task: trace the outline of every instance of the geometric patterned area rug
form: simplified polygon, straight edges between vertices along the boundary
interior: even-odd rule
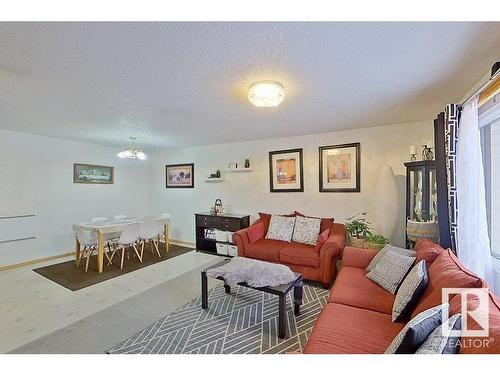
[[[299,316],[293,316],[293,292],[287,295],[287,325],[288,331],[286,339],[278,339],[278,297],[267,293],[239,286],[231,288],[231,294],[226,294],[222,285],[209,290],[209,308],[205,310],[201,309],[201,297],[195,299],[124,341],[109,350],[108,354],[237,354],[284,353],[303,350],[315,321],[326,301],[330,290],[304,285],[302,303]]]

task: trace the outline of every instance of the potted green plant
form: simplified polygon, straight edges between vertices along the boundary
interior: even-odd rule
[[[377,234],[373,235],[370,235],[366,240],[365,246],[368,248],[372,248],[377,250],[381,250],[385,245],[390,243],[390,241],[385,237],[381,235]]]
[[[364,247],[367,238],[372,235],[370,229],[371,223],[366,220],[367,212],[363,212],[347,218],[345,225],[350,245],[356,247]]]

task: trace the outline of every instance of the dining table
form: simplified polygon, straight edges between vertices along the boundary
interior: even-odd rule
[[[98,273],[103,273],[104,255],[104,249],[106,245],[105,234],[112,233],[120,233],[126,225],[139,224],[142,222],[157,221],[164,226],[165,244],[167,251],[168,251],[171,245],[169,235],[170,218],[166,217],[147,216],[145,217],[137,217],[122,219],[97,221],[84,223],[73,224],[73,230],[77,227],[87,231],[91,231],[96,233],[97,241],[97,263]],[[77,237],[76,239],[76,247],[75,252],[76,262],[78,262],[80,255],[80,244]]]

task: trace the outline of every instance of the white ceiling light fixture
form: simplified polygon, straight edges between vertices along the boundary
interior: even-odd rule
[[[130,138],[132,142],[128,146],[124,146],[122,147],[122,151],[116,155],[120,158],[126,158],[133,159],[146,160],[147,158],[146,154],[143,151],[143,150],[135,145],[135,137],[128,137]]]
[[[258,107],[275,107],[281,104],[285,97],[284,89],[282,85],[278,82],[272,81],[260,81],[252,84],[249,89],[248,98],[251,103]]]

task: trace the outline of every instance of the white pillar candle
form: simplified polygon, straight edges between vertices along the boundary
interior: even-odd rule
[[[415,145],[411,145],[410,148],[410,154],[412,155],[416,154],[416,150]]]

